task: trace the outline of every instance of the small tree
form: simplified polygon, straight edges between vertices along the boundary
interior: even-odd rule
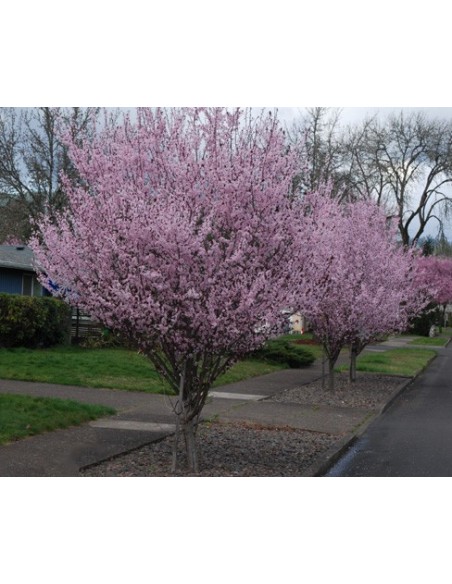
[[[174,406],[177,422],[184,435],[189,468],[199,470],[194,431],[213,381],[241,356],[254,349],[282,324],[281,310],[290,304],[300,266],[292,261],[298,235],[291,227],[289,191],[297,163],[286,147],[284,135],[272,114],[253,119],[249,112],[211,108],[156,109],[139,108],[136,123],[126,116],[120,125],[108,118],[93,140],[80,145],[68,135],[64,138],[72,161],[85,186],[64,182],[70,208],[59,215],[56,222],[43,218],[39,225],[43,240],[35,239],[32,245],[42,267],[59,288],[77,296],[78,305],[112,329],[116,329],[137,343],[178,396]]]
[[[441,326],[445,323],[446,308],[448,303],[452,302],[452,258],[436,256],[427,256],[418,258],[417,271],[417,282],[419,286],[423,288],[429,297],[433,306],[439,306],[441,310]]]
[[[305,239],[303,243],[303,252],[306,259],[304,263],[303,280],[299,293],[298,303],[301,311],[309,322],[316,336],[322,343],[328,362],[330,390],[334,390],[334,367],[341,350],[348,342],[350,329],[348,322],[351,312],[353,291],[350,287],[352,281],[345,276],[350,252],[338,244],[347,236],[347,227],[341,204],[329,197],[329,189],[322,193],[304,199],[305,215],[303,219]]]
[[[412,250],[406,250],[396,244],[394,229],[388,226],[385,215],[374,203],[364,202],[341,204],[327,196],[307,199],[307,216],[304,220],[306,239],[305,243],[304,278],[305,284],[300,293],[301,310],[309,321],[316,335],[322,341],[329,365],[329,388],[334,389],[334,367],[342,347],[349,345],[351,350],[350,380],[354,381],[356,373],[356,357],[368,343],[376,339],[379,335],[404,329],[410,316],[423,306],[424,300],[414,283],[415,273],[415,257]]]

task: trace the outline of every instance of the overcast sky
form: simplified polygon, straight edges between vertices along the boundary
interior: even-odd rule
[[[397,112],[401,110],[408,112],[417,111],[421,111],[430,117],[435,117],[452,119],[452,107],[404,107],[345,107],[341,108],[341,114],[340,119],[343,124],[351,124],[358,123],[369,116],[377,115],[383,117],[392,112]],[[297,117],[304,108],[290,107],[283,107],[278,109],[280,119],[289,125],[291,121]]]
[[[427,116],[433,118],[452,119],[452,107],[379,107],[344,107],[339,109],[341,110],[340,122],[345,125],[350,124],[357,124],[367,117],[375,115],[380,116],[383,118],[392,112],[396,113],[402,110],[405,112],[421,111]],[[281,121],[289,126],[298,117],[303,113],[304,108],[289,108],[283,107],[278,109],[278,113]],[[438,222],[433,220],[428,223],[423,236],[429,236],[436,237],[438,234]],[[452,219],[444,220],[444,232],[449,239],[452,239]],[[411,235],[415,232],[418,227],[418,221],[415,219],[412,223]],[[445,192],[449,191],[452,197],[452,189],[448,186]],[[415,199],[420,195],[414,194]]]

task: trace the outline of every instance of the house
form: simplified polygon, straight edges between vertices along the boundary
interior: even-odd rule
[[[307,328],[305,317],[299,312],[290,315],[289,319],[290,325],[290,333],[298,333],[303,334],[304,330],[305,332]]]
[[[282,311],[283,316],[286,320],[286,332],[292,334],[303,334],[307,329],[307,325],[305,317],[299,312],[293,312],[293,308],[287,308]]]
[[[0,293],[16,294],[30,296],[45,296],[49,295],[48,291],[43,288],[37,279],[34,264],[34,255],[31,249],[23,245],[0,245]]]
[[[28,296],[52,296],[38,281],[36,274],[33,250],[23,245],[0,245],[0,293],[14,294]],[[80,312],[77,307],[73,307],[71,339],[78,342],[89,337],[99,337],[103,331],[103,327],[98,323],[92,322],[88,316]]]

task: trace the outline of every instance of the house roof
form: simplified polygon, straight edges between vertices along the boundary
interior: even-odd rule
[[[16,246],[0,245],[0,267],[16,269],[20,269],[28,271],[35,271],[34,262],[34,255],[32,250],[25,246]]]

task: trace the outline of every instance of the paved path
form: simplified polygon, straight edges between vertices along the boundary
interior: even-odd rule
[[[437,350],[438,356],[432,363],[382,415],[373,421],[364,433],[324,476],[416,477],[452,477],[452,344],[446,348]]]
[[[0,447],[0,476],[77,476],[80,468],[109,458],[163,438],[174,431],[174,417],[170,398],[166,396],[102,389],[94,389],[38,383],[0,380],[0,393],[9,393],[69,399],[87,403],[103,404],[116,408],[117,415],[101,419],[77,427],[46,433],[9,444]],[[215,417],[225,420],[249,420],[271,425],[290,425],[296,428],[330,433],[339,437],[349,433],[364,423],[375,411],[348,408],[316,407],[267,402],[265,398],[287,389],[297,387],[320,377],[322,372],[320,362],[305,369],[280,371],[260,377],[216,388],[211,395],[203,411],[204,420]],[[385,349],[400,345],[389,341],[384,345]],[[380,344],[368,350],[382,350]]]
[[[116,408],[117,415],[97,420],[80,426],[38,435],[0,447],[0,476],[76,476],[80,468],[161,439],[174,431],[174,416],[172,410],[172,398],[166,396],[104,389],[94,389],[39,383],[30,383],[19,381],[0,380],[0,393],[7,393],[70,399],[86,403],[107,405]],[[216,389],[214,396],[204,409],[204,417],[217,416],[275,392],[279,389],[300,385],[300,378],[293,369],[265,376],[261,378]],[[309,378],[316,378],[320,373],[315,366],[304,373]]]
[[[5,445],[0,447],[0,476],[76,476],[81,468],[163,438],[174,431],[174,417],[171,404],[173,400],[167,396],[102,389],[94,389],[38,383],[0,380],[0,393],[7,393],[71,399],[87,403],[107,405],[116,408],[117,414],[75,427],[43,434]],[[281,371],[245,381],[215,388],[203,410],[203,419],[215,417],[226,420],[251,420],[266,424],[288,424],[299,428],[341,435],[348,432],[370,415],[369,411],[338,408],[316,408],[266,402],[265,398],[283,390],[296,387],[321,377],[321,364],[316,363],[306,369]]]

